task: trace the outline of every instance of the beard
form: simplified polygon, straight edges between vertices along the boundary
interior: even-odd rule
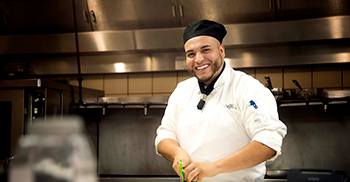
[[[190,73],[198,79],[198,81],[204,83],[210,81],[213,77],[218,75],[221,67],[223,63],[223,59],[224,58],[220,57],[220,61],[216,61],[212,64],[210,66],[211,71],[212,69],[212,73],[207,77],[205,77],[199,78],[199,76],[195,74],[196,73],[192,70],[188,70]]]

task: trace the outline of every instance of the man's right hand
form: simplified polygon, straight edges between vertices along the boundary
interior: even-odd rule
[[[191,162],[190,156],[189,155],[186,150],[185,150],[179,146],[179,145],[175,140],[171,139],[164,139],[158,143],[158,151],[164,158],[173,163],[172,168],[173,166],[174,171],[180,176],[181,176],[180,165],[179,161],[182,160],[182,164],[184,168],[190,164]]]
[[[189,154],[183,149],[181,148],[180,147],[176,153],[176,156],[174,157],[173,164],[172,166],[175,172],[180,176],[182,175],[180,169],[180,159],[182,160],[182,164],[183,168],[184,168],[190,164],[191,162],[191,160]]]

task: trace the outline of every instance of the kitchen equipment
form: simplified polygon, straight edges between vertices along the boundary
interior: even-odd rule
[[[277,101],[281,101],[282,99],[287,97],[287,93],[282,89],[284,88],[273,88],[271,80],[269,76],[265,76],[265,81],[266,79],[267,83],[265,83],[266,87],[271,91]]]
[[[289,170],[279,169],[267,169],[266,172],[265,178],[278,179],[286,179],[288,174]]]
[[[291,97],[294,99],[318,99],[322,98],[323,94],[323,89],[321,88],[309,88],[305,89],[301,87],[297,80],[292,80],[294,84],[299,88],[297,89],[291,89]]]
[[[291,169],[289,172],[287,179],[287,182],[307,182],[311,181],[326,182],[344,182],[345,178],[346,178],[345,174],[346,173],[342,171],[328,170],[324,170],[304,169]]]
[[[32,124],[29,129],[29,134],[18,142],[17,153],[9,169],[9,182],[45,182],[49,181],[72,182],[97,182],[96,160],[88,137],[84,132],[84,122],[82,118],[76,116],[62,117],[64,118],[47,117],[46,121],[38,121]]]

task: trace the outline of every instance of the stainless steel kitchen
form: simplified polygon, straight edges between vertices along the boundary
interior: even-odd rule
[[[282,153],[275,160],[267,161],[263,182],[295,182],[318,181],[346,182],[350,174],[350,0],[143,0],[0,0],[0,105],[1,111],[0,138],[0,181],[38,181],[76,181],[125,182],[134,181],[171,182],[182,181],[173,168],[173,164],[156,153],[155,139],[171,95],[179,83],[194,76],[187,69],[183,38],[185,27],[191,22],[204,19],[220,22],[226,27],[227,34],[222,43],[225,47],[225,64],[234,70],[241,71],[254,78],[270,90],[276,101],[279,118],[287,127],[287,135],[283,138]],[[29,167],[39,160],[40,154],[26,148],[39,140],[36,135],[50,136],[41,138],[49,148],[47,155],[52,157],[72,151],[72,156],[61,160],[56,158],[45,165],[56,163],[55,168],[49,169],[45,166],[39,169],[56,177],[60,174],[64,177],[55,179],[29,174],[40,168]],[[70,166],[92,166],[91,179],[79,180],[75,175],[81,172],[64,171]],[[64,138],[70,133],[71,145],[62,147],[60,139],[52,139],[59,131]],[[75,115],[80,122],[60,122]],[[26,162],[27,171],[17,167],[19,162]],[[92,163],[84,162],[83,157],[90,157]],[[55,123],[51,126],[40,126],[41,123]],[[34,151],[38,151],[44,146],[40,144]],[[59,151],[53,151],[54,146],[60,146]]]

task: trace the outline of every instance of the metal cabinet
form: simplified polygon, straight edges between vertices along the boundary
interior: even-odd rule
[[[66,33],[75,31],[73,10],[73,5],[72,0],[27,0],[25,1],[4,1],[0,2],[0,6],[2,11],[4,31],[3,30],[2,34],[36,34],[59,33]],[[91,30],[91,26],[88,20],[84,24],[84,7],[87,8],[85,0],[76,0],[77,14],[78,26],[77,31],[87,31]]]
[[[350,15],[350,1],[348,0],[291,0],[275,0],[277,5],[276,12],[277,20],[295,20],[300,19],[317,18],[330,16],[343,15]]]
[[[224,24],[243,23],[259,22],[270,21],[274,21],[275,19],[274,0],[216,0],[178,0],[179,8],[183,13],[181,15],[181,26],[187,26],[190,22],[201,19],[207,19],[216,21],[220,22]]]
[[[92,31],[92,26],[91,19],[88,7],[87,2],[86,0],[75,0],[76,15],[77,27],[77,31],[80,32]],[[69,0],[71,1],[73,0]],[[71,13],[73,13],[72,11]],[[73,12],[73,9],[72,10]]]
[[[138,29],[161,28],[183,27],[187,26],[190,22],[201,19],[208,19],[218,21],[225,24],[253,22],[274,21],[275,19],[274,0],[246,0],[244,1],[238,0],[157,0],[87,0],[90,11],[91,21],[92,19],[93,30],[133,30]]]
[[[87,0],[93,27],[93,30],[133,30],[137,29],[160,28],[165,28],[176,27],[180,26],[179,20],[177,17],[178,13],[176,9],[176,0]]]

